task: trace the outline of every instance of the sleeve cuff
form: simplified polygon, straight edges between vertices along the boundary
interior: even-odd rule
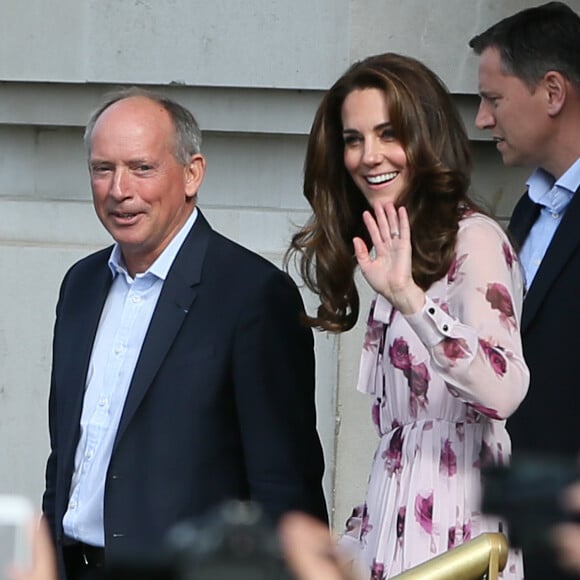
[[[436,304],[426,295],[425,305],[421,310],[411,315],[404,317],[416,333],[421,341],[428,347],[433,347],[447,337],[452,338],[457,338],[453,332],[456,321]]]

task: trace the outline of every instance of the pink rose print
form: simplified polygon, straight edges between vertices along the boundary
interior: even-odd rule
[[[382,453],[382,458],[385,459],[385,468],[390,475],[399,472],[401,468],[403,437],[403,430],[401,426],[395,430],[390,441],[388,449]]]
[[[458,359],[468,358],[469,350],[466,340],[462,338],[455,339],[446,337],[443,341],[442,344],[444,355],[449,359],[451,366],[455,366]]]
[[[420,363],[419,365],[411,365],[411,368],[405,372],[410,391],[410,412],[413,417],[417,417],[419,407],[426,409],[428,402],[427,394],[430,378],[428,370],[424,363]]]
[[[468,254],[463,254],[459,258],[455,254],[454,256],[447,274],[447,282],[451,283],[455,282],[458,277],[460,268],[466,259]]]
[[[384,567],[384,563],[378,563],[375,558],[372,563],[370,580],[385,580],[386,576],[385,575]]]
[[[444,444],[441,452],[440,463],[440,472],[450,477],[454,476],[457,471],[457,458],[455,453],[453,450],[451,441],[447,439]]]
[[[487,285],[487,289],[485,295],[486,299],[491,305],[492,309],[498,310],[507,317],[513,317],[514,311],[511,297],[508,290],[503,284],[497,283],[491,283]]]
[[[486,467],[494,463],[494,459],[492,451],[488,444],[483,440],[480,450],[478,459],[475,462],[473,466],[479,469]]]
[[[389,358],[393,366],[397,369],[407,371],[411,366],[411,358],[409,351],[408,343],[401,337],[394,340],[392,344],[389,348]]]
[[[407,377],[409,386],[411,393],[417,397],[425,397],[428,389],[428,385],[430,377],[427,367],[423,362],[418,365],[412,365]]]
[[[454,526],[449,528],[448,533],[448,549],[452,549],[455,545],[456,529]]]
[[[507,362],[499,346],[494,347],[487,341],[483,339],[479,339],[479,344],[481,348],[490,362],[493,369],[497,376],[502,377],[506,374],[507,368]]]
[[[506,263],[511,270],[514,262],[517,262],[517,256],[509,244],[503,241],[502,248]]]
[[[402,506],[398,512],[396,523],[396,530],[397,538],[399,539],[403,537],[405,527],[406,507]]]
[[[509,330],[516,330],[517,326],[512,299],[507,288],[503,284],[497,283],[489,283],[485,292],[485,297],[491,306],[491,308],[500,312],[499,318],[503,326]]]
[[[496,410],[492,409],[480,404],[474,403],[469,404],[479,413],[493,419],[500,420],[502,419],[498,414]]]
[[[385,326],[382,322],[372,319],[368,322],[363,343],[363,349],[368,351],[374,349],[378,347],[382,339]]]
[[[471,521],[468,521],[463,527],[463,542],[467,542],[467,541],[471,540],[472,534],[472,526]]]
[[[433,512],[433,493],[431,492],[427,497],[423,497],[419,493],[416,497],[415,504],[415,518],[420,525],[428,534],[432,534],[433,524],[432,518]]]

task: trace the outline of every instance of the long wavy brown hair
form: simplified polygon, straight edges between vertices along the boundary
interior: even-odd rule
[[[344,149],[342,119],[342,107],[345,99],[353,90],[373,88],[383,91],[394,134],[405,150],[410,177],[408,185],[397,200],[396,206],[405,206],[409,215],[412,235],[412,272],[415,282],[425,290],[448,272],[454,252],[459,221],[467,210],[483,211],[468,197],[471,169],[470,148],[464,125],[447,89],[435,73],[413,58],[392,53],[369,57],[352,65],[327,92],[318,109],[310,132],[305,162],[303,191],[314,212],[309,220],[293,237],[285,259],[287,268],[292,258],[298,260],[300,273],[308,288],[318,295],[321,302],[316,316],[306,316],[308,325],[335,332],[346,331],[353,327],[359,316],[359,297],[354,280],[356,262],[352,240],[356,236],[363,238],[370,247],[370,240],[362,219],[362,212],[370,207],[345,168],[343,160]]]

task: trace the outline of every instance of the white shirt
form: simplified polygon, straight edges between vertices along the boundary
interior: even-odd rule
[[[104,491],[107,472],[118,427],[136,364],[164,282],[176,256],[198,215],[195,208],[188,220],[166,248],[146,272],[138,274],[133,278],[129,275],[124,264],[120,248],[116,243],[108,263],[114,278],[105,303],[93,345],[88,371],[80,423],[80,436],[76,451],[68,508],[63,519],[64,535],[87,544],[104,547]]]

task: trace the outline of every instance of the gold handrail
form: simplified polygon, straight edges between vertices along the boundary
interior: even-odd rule
[[[505,536],[500,533],[483,533],[475,538],[438,556],[420,565],[414,567],[392,578],[392,580],[475,580],[482,578],[485,574],[487,580],[497,580],[499,572],[503,570],[507,562],[508,552],[508,544]]]

